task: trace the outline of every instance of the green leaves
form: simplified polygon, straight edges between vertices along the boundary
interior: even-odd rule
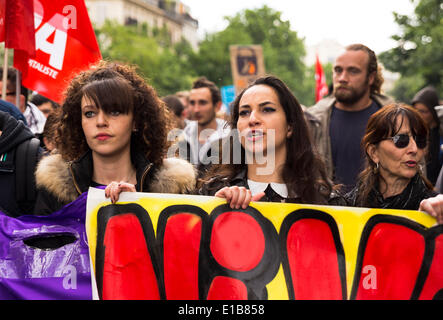
[[[301,103],[308,105],[314,104],[315,94],[315,82],[313,74],[304,64],[305,48],[303,40],[291,28],[289,21],[282,20],[281,13],[266,6],[262,8],[242,11],[231,17],[224,17],[229,24],[224,30],[206,35],[196,53],[185,40],[179,43],[172,45],[166,28],[156,29],[145,25],[139,26],[122,26],[112,22],[108,22],[102,27],[96,31],[103,57],[137,65],[142,73],[157,90],[160,95],[167,95],[177,91],[190,89],[193,80],[199,76],[205,76],[221,87],[233,83],[231,69],[229,45],[245,45],[260,44],[263,48],[266,72],[280,77],[294,93]]]
[[[189,67],[188,56],[193,54],[191,46],[184,40],[172,47],[169,37],[165,28],[159,29],[152,29],[152,33],[149,35],[149,28],[138,28],[135,26],[121,26],[114,22],[107,21],[102,28],[96,31],[102,54],[104,59],[119,61],[126,63],[137,65],[140,72],[148,81],[158,91],[159,95],[166,95],[180,90],[189,89],[192,83],[193,73],[189,73]]]
[[[314,91],[310,89],[315,78],[305,79],[306,68],[303,62],[305,51],[303,40],[299,38],[296,32],[290,29],[290,22],[282,20],[281,13],[266,6],[253,10],[245,10],[232,17],[224,17],[228,22],[226,29],[216,33],[207,35],[200,45],[199,53],[195,67],[198,74],[205,75],[219,86],[232,84],[229,50],[229,45],[248,45],[257,44],[262,45],[263,49],[266,72],[280,77],[303,103],[309,105],[314,103]]]
[[[410,101],[416,89],[426,85],[433,85],[439,91],[441,97],[443,90],[443,85],[442,81],[443,71],[443,5],[441,0],[411,0],[417,4],[414,16],[410,17],[401,15],[394,13],[395,22],[401,27],[401,33],[391,37],[398,43],[397,47],[383,53],[379,57],[387,69],[400,73],[402,77],[393,92],[398,100],[401,97],[403,101]]]

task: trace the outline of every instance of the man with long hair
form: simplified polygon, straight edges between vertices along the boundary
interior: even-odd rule
[[[361,44],[352,44],[345,48],[344,52],[336,58],[333,68],[333,94],[321,100],[307,111],[321,122],[320,134],[316,137],[314,142],[319,152],[324,158],[330,178],[337,184],[343,184],[346,190],[350,190],[355,185],[356,179],[363,166],[363,155],[360,147],[360,143],[369,117],[383,106],[391,102],[391,99],[381,94],[381,87],[383,83],[383,78],[374,51]]]

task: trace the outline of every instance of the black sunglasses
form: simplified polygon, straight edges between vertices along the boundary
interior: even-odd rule
[[[410,141],[410,135],[406,134],[398,134],[392,137],[386,138],[392,140],[397,148],[404,148],[408,146]],[[412,136],[415,141],[416,144],[419,149],[423,149],[426,148],[427,144],[427,140],[426,136]]]

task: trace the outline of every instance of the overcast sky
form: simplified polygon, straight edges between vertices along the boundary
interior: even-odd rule
[[[396,43],[389,38],[394,34],[398,34],[400,30],[393,17],[393,11],[403,14],[412,15],[414,11],[414,6],[410,0],[181,0],[191,8],[191,15],[199,21],[199,33],[202,38],[206,32],[213,32],[223,30],[227,25],[224,16],[232,16],[244,9],[255,9],[266,5],[282,13],[283,20],[290,20],[291,29],[298,32],[299,37],[305,38],[305,45],[314,45],[324,39],[333,39],[344,45],[358,42],[367,45],[377,53],[392,48]]]

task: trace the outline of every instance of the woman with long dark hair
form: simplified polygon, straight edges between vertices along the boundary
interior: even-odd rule
[[[233,133],[222,149],[220,164],[214,165],[200,182],[199,193],[203,195],[213,195],[226,198],[232,207],[245,207],[253,200],[305,203],[327,204],[332,188],[326,176],[324,165],[314,151],[311,139],[301,106],[289,89],[281,80],[273,76],[265,76],[256,80],[238,95],[231,106],[231,126]]]

